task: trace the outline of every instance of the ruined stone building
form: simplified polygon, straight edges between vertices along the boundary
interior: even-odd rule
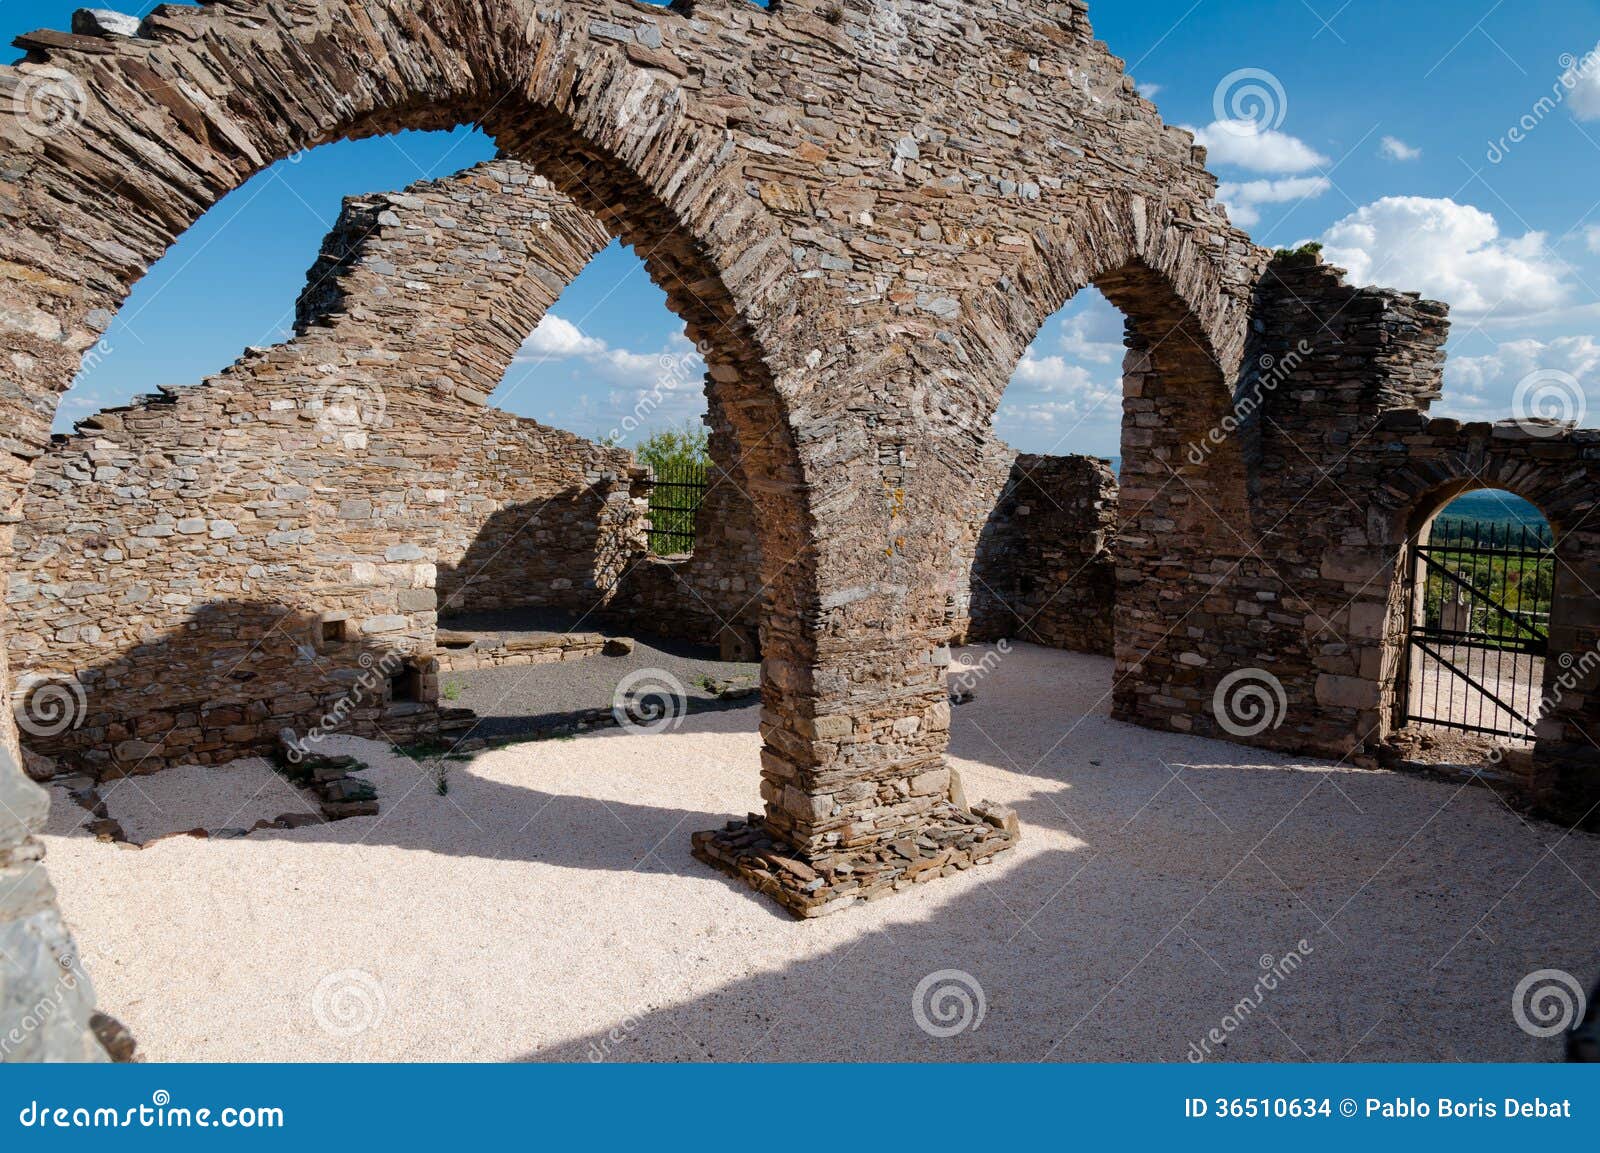
[[[1129,722],[1369,764],[1392,730],[1409,602],[1407,553],[1445,502],[1470,487],[1507,487],[1541,506],[1559,542],[1548,668],[1584,671],[1548,697],[1524,784],[1531,802],[1576,821],[1600,795],[1595,674],[1600,577],[1594,510],[1600,433],[1530,423],[1466,424],[1426,416],[1440,390],[1446,309],[1411,294],[1353,285],[1312,257],[1266,253],[1226,221],[1202,148],[1162,119],[1091,29],[1085,3],[1006,0],[682,0],[666,10],[615,0],[224,0],[155,9],[130,36],[97,27],[25,36],[26,61],[0,69],[0,320],[5,347],[6,652],[15,704],[64,676],[83,693],[82,722],[29,752],[124,772],[148,758],[222,761],[319,712],[367,656],[397,653],[405,672],[349,724],[428,724],[437,716],[436,633],[441,607],[537,604],[641,614],[671,603],[702,637],[756,628],[763,661],[758,821],[695,835],[700,855],[810,916],[911,881],[887,846],[925,836],[951,872],[1009,847],[1017,832],[957,804],[945,765],[951,640],[1004,636],[1115,654],[1114,715]],[[292,341],[247,355],[213,379],[100,415],[53,443],[54,406],[139,276],[221,196],[278,159],[340,138],[478,123],[505,157],[445,181],[351,201],[314,268]],[[705,356],[713,454],[726,483],[697,556],[671,562],[643,556],[645,476],[626,454],[491,408],[485,402],[523,337],[589,258],[613,237],[634,245]],[[1096,461],[1016,457],[994,437],[990,417],[1044,319],[1093,284],[1127,317],[1120,488]],[[72,949],[38,858],[44,793],[24,776],[9,713],[0,776],[0,1015],[37,998]],[[1242,670],[1270,672],[1286,696],[1275,723],[1242,735],[1219,722],[1216,702]],[[83,983],[24,1056],[95,1056]]]

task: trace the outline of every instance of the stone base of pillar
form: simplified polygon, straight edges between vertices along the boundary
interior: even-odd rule
[[[874,845],[829,853],[825,859],[802,860],[788,843],[772,834],[761,815],[751,813],[745,821],[731,821],[723,829],[693,834],[693,856],[772,898],[798,918],[814,918],[993,861],[994,855],[1017,846],[1021,834],[1014,811],[985,802],[970,811],[946,802],[935,809],[917,830]]]

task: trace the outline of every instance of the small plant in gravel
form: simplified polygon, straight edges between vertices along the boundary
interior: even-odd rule
[[[453,702],[459,700],[464,690],[464,684],[458,680],[451,679],[444,682],[441,688],[441,693],[444,699]]]
[[[436,793],[441,796],[447,795],[449,790],[449,767],[448,763],[449,757],[439,761],[434,772]]]

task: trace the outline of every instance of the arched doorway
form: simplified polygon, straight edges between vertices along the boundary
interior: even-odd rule
[[[71,114],[41,127],[0,111],[8,158],[3,320],[18,384],[6,408],[15,435],[7,507],[13,515],[57,395],[140,273],[221,194],[277,158],[344,137],[478,122],[506,154],[528,160],[641,254],[706,355],[740,444],[758,508],[765,593],[763,815],[749,832],[820,867],[840,889],[793,899],[815,912],[855,902],[864,891],[833,868],[872,854],[894,884],[888,845],[952,814],[941,762],[949,725],[942,667],[948,570],[959,537],[947,497],[976,475],[974,453],[928,451],[928,431],[968,433],[992,405],[1042,316],[1087,282],[1127,293],[1161,377],[1182,383],[1163,351],[1191,315],[1221,370],[1196,370],[1208,381],[1230,379],[1242,344],[1241,310],[1260,255],[1213,207],[1214,184],[1188,134],[1166,127],[1071,5],[932,13],[929,22],[883,24],[865,10],[805,0],[770,10],[740,4],[642,9],[612,0],[505,3],[158,7],[131,38],[36,35],[19,40],[32,56],[7,76],[18,85],[47,78],[81,94]],[[1019,72],[986,120],[971,116],[973,56],[920,50],[956,33],[975,46],[1036,39],[1043,64]],[[1209,469],[1180,501],[1157,495],[1141,528],[1192,527],[1225,484]],[[1170,686],[1193,681],[1188,639],[1135,647],[1137,659]],[[1167,394],[1144,407],[1139,424],[1170,458]],[[771,879],[739,842],[728,865],[757,885]],[[1038,155],[1068,141],[1061,176],[1036,176]],[[1155,698],[1129,715],[1175,726],[1173,706]],[[1102,147],[1117,135],[1145,158],[1130,168]],[[881,116],[861,115],[865,88],[884,95]],[[998,363],[990,396],[969,381]],[[1106,82],[1093,98],[1080,79],[1084,66]],[[974,130],[994,163],[971,161]],[[25,845],[27,823],[0,848]]]
[[[1549,522],[1535,505],[1506,490],[1474,489],[1422,507],[1414,520],[1406,551],[1406,568],[1401,593],[1404,628],[1394,704],[1397,726],[1450,731],[1470,741],[1530,745],[1545,707],[1546,663],[1551,654],[1552,611],[1557,569],[1556,538]]]
[[[1117,445],[1114,590],[1100,594],[1114,663],[1110,696],[1114,717],[1161,728],[1210,733],[1209,703],[1217,681],[1232,669],[1231,639],[1212,626],[1232,581],[1253,575],[1256,535],[1246,477],[1250,430],[1236,413],[1234,384],[1243,355],[1251,273],[1247,264],[1230,270],[1237,280],[1224,279],[1143,203],[1134,200],[1063,229],[1050,247],[1015,273],[1021,299],[1002,299],[1010,343],[995,363],[990,413],[1047,322],[1085,290],[1092,289],[1123,319],[1120,384],[1109,389]],[[1084,477],[1093,486],[1107,478]]]

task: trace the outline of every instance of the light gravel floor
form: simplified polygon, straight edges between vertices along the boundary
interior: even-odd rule
[[[229,839],[166,838],[140,850],[95,842],[58,820],[47,839],[50,870],[105,1009],[129,1024],[149,1060],[855,1060],[1186,1060],[1211,1029],[1226,1037],[1211,1060],[1556,1060],[1561,1041],[1530,1037],[1513,1015],[1513,989],[1534,970],[1561,969],[1590,984],[1600,965],[1600,839],[1521,818],[1486,789],[1279,757],[1217,742],[1126,727],[1106,717],[1111,662],[1018,645],[954,712],[952,756],[971,799],[994,798],[1019,809],[1025,841],[993,864],[814,922],[800,923],[689,857],[689,835],[757,807],[757,707],[691,715],[675,730],[647,735],[611,730],[488,751],[450,763],[441,795],[436,764],[414,765],[374,742],[349,741],[383,796],[381,816]],[[222,797],[254,814],[262,802],[242,795],[249,772],[198,771],[117,785],[110,813],[137,812],[140,827],[246,824],[216,810]],[[912,997],[930,978],[922,1018],[934,1027],[967,996],[968,1026],[944,1038],[920,1028]],[[1263,993],[1260,978],[1298,950],[1298,965]]]

